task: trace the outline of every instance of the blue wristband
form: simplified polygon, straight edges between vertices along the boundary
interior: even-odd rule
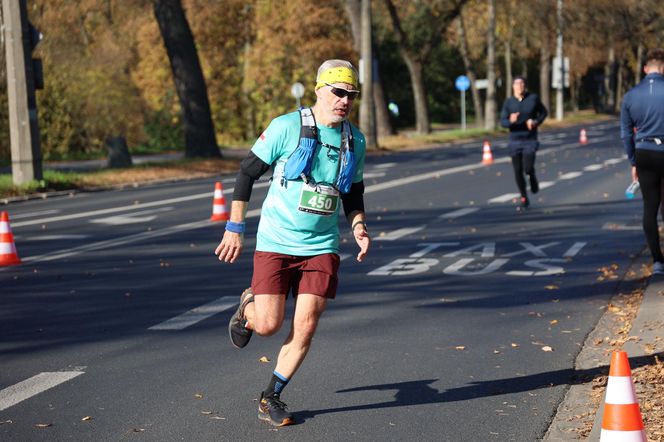
[[[229,220],[226,224],[225,230],[231,232],[240,234],[244,233],[245,229],[245,222],[237,223],[230,221]]]

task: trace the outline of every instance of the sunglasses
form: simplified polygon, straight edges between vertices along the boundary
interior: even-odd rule
[[[347,90],[342,88],[338,88],[331,85],[325,82],[326,86],[332,87],[331,88],[331,92],[336,96],[340,98],[343,98],[348,97],[350,101],[356,99],[359,95],[360,91],[354,90]]]

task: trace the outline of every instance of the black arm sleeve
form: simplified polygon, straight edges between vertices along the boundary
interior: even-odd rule
[[[352,183],[351,187],[349,192],[345,194],[341,194],[342,201],[345,215],[347,216],[354,211],[360,211],[364,212],[364,200],[363,202],[364,185],[363,181],[356,183]]]
[[[234,200],[243,201],[249,201],[251,195],[254,182],[270,168],[270,165],[263,161],[252,152],[250,151],[248,155],[241,163],[240,170],[237,175],[234,189],[233,198]]]

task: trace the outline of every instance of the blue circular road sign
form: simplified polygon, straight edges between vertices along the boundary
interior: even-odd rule
[[[455,84],[455,86],[457,90],[461,91],[465,91],[469,89],[470,85],[470,81],[468,77],[463,75],[456,77]]]

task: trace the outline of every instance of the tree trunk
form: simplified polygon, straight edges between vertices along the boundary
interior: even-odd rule
[[[375,73],[374,71],[373,93],[376,131],[378,138],[391,135],[394,133],[390,119],[382,82],[380,72],[380,64],[378,60],[374,55],[375,63],[374,62]],[[353,38],[353,47],[359,55],[361,52],[361,9],[360,0],[346,0],[346,11],[350,21]]]
[[[465,24],[461,13],[457,23],[459,35],[459,48],[467,75],[470,80],[470,85],[475,113],[475,123],[476,127],[484,127],[484,119],[483,108],[479,91],[476,86],[477,75],[474,68],[473,68],[469,53],[467,38],[465,30]]]
[[[485,120],[485,129],[490,130],[494,130],[497,118],[496,89],[496,75],[495,71],[496,59],[496,54],[495,45],[496,37],[495,33],[496,27],[496,15],[495,10],[496,0],[488,0],[488,22],[489,24],[487,32],[487,76],[488,84],[487,88]]]
[[[421,62],[403,51],[401,53],[409,71],[412,85],[415,106],[416,120],[416,131],[420,134],[426,134],[430,133],[430,124],[428,114],[428,106],[426,92],[424,84],[423,71],[423,66]]]
[[[505,54],[504,53],[505,63],[505,88],[506,92],[505,96],[507,97],[510,95],[511,87],[513,80],[512,66],[511,49],[511,45],[510,40],[506,40],[504,48]]]
[[[644,46],[642,42],[639,42],[637,48],[636,64],[635,71],[635,84],[640,83],[642,77],[644,60],[645,55],[644,52]]]
[[[183,9],[180,0],[153,0],[154,11],[170,62],[175,86],[183,113],[183,126],[185,138],[185,157],[221,157],[216,141],[214,127],[212,120],[206,87],[193,37]]]
[[[385,97],[384,88],[382,81],[380,77],[379,62],[376,62],[376,69],[374,73],[374,86],[373,91],[375,108],[376,130],[378,138],[392,135],[394,131],[389,117],[388,104]]]
[[[605,74],[604,82],[606,94],[605,97],[605,109],[610,112],[615,112],[615,82],[614,78],[615,66],[615,52],[613,47],[609,48],[607,64],[606,62],[605,69],[604,76]]]
[[[361,29],[362,27],[361,51],[363,67],[362,78],[365,95],[362,99],[360,105],[360,127],[364,135],[367,149],[377,149],[375,117],[374,95],[373,54],[372,28],[371,7],[370,0],[362,0],[361,5]]]
[[[623,98],[624,90],[623,84],[624,80],[624,67],[622,62],[619,62],[617,67],[616,78],[616,103],[621,103]]]
[[[550,89],[551,77],[550,79],[551,71],[551,57],[550,50],[547,44],[542,44],[540,54],[540,95],[540,99],[547,110],[551,110],[551,98]]]

